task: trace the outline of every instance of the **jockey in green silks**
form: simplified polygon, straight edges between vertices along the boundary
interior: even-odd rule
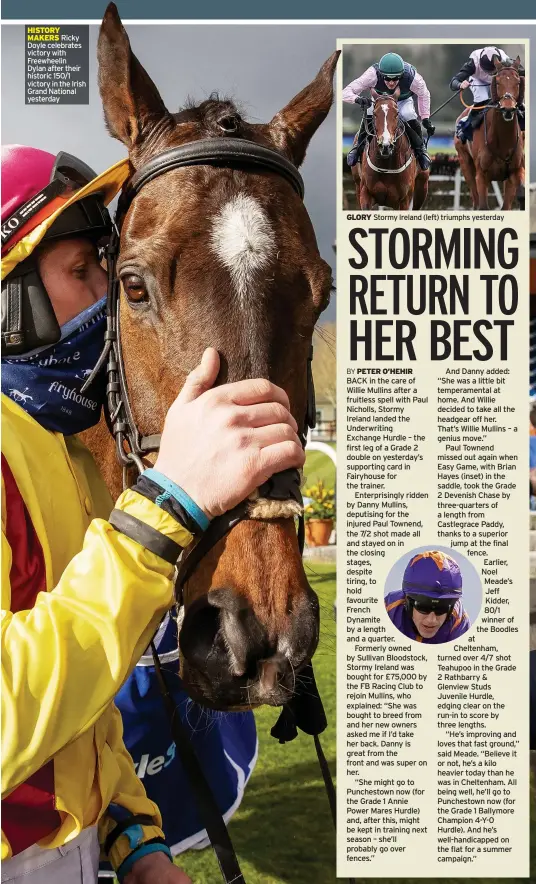
[[[411,64],[405,62],[398,53],[390,52],[382,56],[378,63],[374,63],[359,77],[344,88],[342,94],[342,100],[349,103],[354,103],[366,109],[367,113],[363,117],[356,144],[349,153],[347,159],[348,165],[352,166],[359,161],[367,140],[366,117],[372,117],[372,100],[361,96],[362,91],[372,89],[381,94],[393,95],[399,88],[398,111],[421,169],[425,170],[430,167],[430,158],[426,152],[420,118],[429,136],[436,130],[430,120],[430,94],[424,79]],[[417,95],[419,116],[416,111],[412,95]]]

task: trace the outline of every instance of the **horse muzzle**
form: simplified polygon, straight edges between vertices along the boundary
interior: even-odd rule
[[[318,644],[319,628],[319,609],[316,594],[311,590],[297,602],[297,608],[277,635],[270,633],[244,597],[227,588],[213,590],[194,601],[185,613],[179,636],[179,645],[181,653],[181,678],[190,696],[202,705],[221,710],[241,710],[265,704],[276,706],[286,703],[293,695],[300,669],[309,662]]]
[[[517,109],[517,102],[511,94],[507,93],[499,100],[499,109],[503,119],[507,122],[512,122],[516,115]]]
[[[389,157],[393,155],[395,145],[393,141],[386,143],[382,141],[378,140],[378,144],[380,156],[385,157]]]

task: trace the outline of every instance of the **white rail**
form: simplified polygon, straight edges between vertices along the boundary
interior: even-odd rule
[[[435,191],[430,195],[437,196],[448,196],[453,197],[453,204],[452,208],[459,211],[461,207],[461,197],[463,178],[460,168],[457,168],[454,175],[430,175],[429,181],[442,181],[453,182],[453,189],[444,191]],[[492,181],[492,188],[493,194],[496,199],[498,208],[501,209],[503,205],[503,197],[498,182]]]
[[[311,432],[309,429],[306,445],[306,451],[318,451],[328,456],[332,461],[336,467],[337,462],[336,457],[336,451],[329,445],[323,442],[311,440]]]

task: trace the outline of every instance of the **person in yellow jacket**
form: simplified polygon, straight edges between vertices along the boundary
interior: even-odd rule
[[[208,349],[167,415],[152,482],[141,482],[121,495],[114,508],[136,522],[143,544],[97,515],[110,512],[111,500],[91,455],[75,435],[99,421],[105,386],[92,385],[85,394],[79,392],[103,345],[106,280],[97,246],[111,230],[106,206],[127,178],[128,164],[120,163],[98,177],[76,158],[16,145],[2,150],[2,869],[2,882],[73,884],[95,881],[100,851],[108,857],[123,884],[188,884],[189,879],[170,859],[157,806],[148,799],[123,743],[121,719],[112,699],[134,667],[173,600],[173,556],[204,531],[210,519],[235,505],[276,471],[303,466],[304,456],[285,392],[261,379],[212,388],[220,366],[217,351]],[[228,418],[241,405],[242,426]],[[260,423],[243,446],[244,428]],[[170,495],[154,493],[159,477]]]

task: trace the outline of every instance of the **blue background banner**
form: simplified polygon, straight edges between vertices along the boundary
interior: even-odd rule
[[[172,19],[194,20],[203,19],[253,20],[270,19],[342,20],[347,21],[372,20],[390,22],[394,20],[420,20],[482,21],[488,23],[494,20],[512,22],[524,19],[536,19],[535,0],[519,0],[514,4],[506,4],[504,0],[486,0],[486,4],[451,4],[431,3],[427,0],[412,0],[410,17],[407,13],[408,7],[395,0],[384,0],[380,3],[350,3],[346,0],[333,0],[327,5],[324,0],[273,0],[268,4],[261,4],[248,0],[231,0],[223,5],[220,0],[206,0],[202,5],[181,0],[120,0],[117,4],[123,20]],[[89,19],[100,20],[107,5],[106,0],[35,0],[2,0],[2,20],[60,20],[65,21]]]

